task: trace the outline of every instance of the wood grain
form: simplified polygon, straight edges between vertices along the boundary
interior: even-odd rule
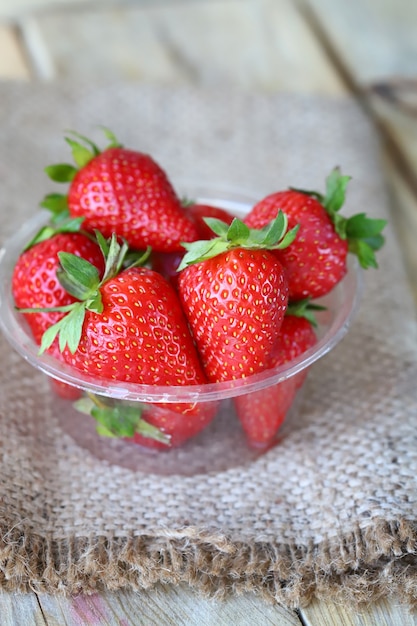
[[[330,40],[352,75],[354,75],[357,81],[364,84],[391,76],[415,76],[417,64],[417,39],[415,35],[417,19],[417,3],[412,0],[350,0],[346,2],[331,0],[297,0],[298,3],[313,10]]]
[[[142,81],[156,81],[170,84],[187,83],[207,85],[231,84],[247,89],[309,91],[341,94],[343,86],[305,22],[290,0],[215,0],[210,2],[181,2],[120,8],[111,10],[53,13],[39,15],[38,24],[59,76],[75,78],[93,76],[97,79],[121,78]]]
[[[407,608],[395,603],[395,601],[382,600],[368,606],[355,609],[351,609],[335,604],[316,601],[302,611],[302,617],[304,622],[304,626],[411,626],[417,626],[417,617],[416,613],[410,613]]]
[[[128,2],[105,2],[99,13],[94,10],[96,3],[85,0],[2,0],[0,16],[9,20],[0,27],[0,78],[28,79],[34,76],[47,80],[58,77],[115,78],[210,85],[225,82],[244,88],[267,91],[282,90],[337,94],[383,80],[391,74],[412,75],[416,69],[417,40],[415,36],[417,5],[413,0],[335,0],[298,0],[297,7],[289,0],[229,0],[169,2],[143,0],[136,9]],[[301,622],[296,613],[264,602],[252,596],[233,597],[225,602],[202,599],[187,587],[160,587],[141,593],[125,591],[69,599],[42,594],[0,594],[1,626],[115,626],[142,625],[253,625],[300,626]],[[392,601],[384,600],[356,611],[317,600],[299,613],[305,626],[417,626],[417,615]],[[415,245],[417,229],[417,200],[397,165],[388,152],[384,160],[399,236],[403,243],[407,265],[417,304],[417,254]],[[387,124],[413,175],[417,170],[417,146],[415,126],[408,117],[373,94],[369,95],[370,113]],[[318,32],[307,18],[306,8],[313,10],[337,55],[332,57]],[[21,32],[10,21],[18,17]]]
[[[224,601],[200,598],[187,586],[176,587],[160,585],[154,589],[140,593],[124,591],[72,598],[55,597],[43,594],[39,595],[39,600],[47,626],[143,626],[229,626],[234,623],[243,626],[302,626],[296,614],[279,606],[272,606],[253,596],[232,597]]]
[[[1,626],[47,626],[45,619],[35,594],[10,594],[2,592],[0,595],[0,619]]]

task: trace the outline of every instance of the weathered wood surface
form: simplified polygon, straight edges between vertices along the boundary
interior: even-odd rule
[[[0,0],[0,79],[32,80],[52,80],[57,77],[126,78],[130,80],[148,80],[172,84],[191,83],[209,85],[227,83],[248,89],[271,91],[284,90],[336,94],[354,91],[373,119],[384,143],[383,160],[392,197],[392,208],[417,304],[417,248],[415,244],[417,229],[417,41],[415,35],[417,4],[412,0],[296,0],[160,0],[101,0]],[[73,598],[28,594],[0,594],[0,622],[2,626],[90,626],[167,625],[198,624],[204,626],[237,624],[289,626],[411,626],[417,624],[417,615],[391,600],[384,600],[356,610],[316,600],[298,613],[268,604],[253,596],[244,596],[221,602],[199,598],[187,587],[160,587],[137,594],[128,591]]]

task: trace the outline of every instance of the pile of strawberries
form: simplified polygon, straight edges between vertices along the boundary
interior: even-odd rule
[[[347,252],[356,253],[363,267],[376,267],[375,252],[383,243],[384,220],[370,219],[361,213],[347,219],[340,215],[349,178],[336,169],[328,176],[326,194],[291,189],[275,192],[258,202],[242,221],[221,208],[181,201],[164,171],[149,155],[123,148],[112,133],[104,128],[109,144],[102,152],[91,140],[72,132],[67,138],[75,163],[50,166],[45,170],[53,181],[68,183],[68,193],[47,195],[41,205],[51,211],[51,220],[24,249],[14,268],[12,287],[15,304],[25,317],[41,350],[95,379],[164,386],[199,385],[240,379],[285,364],[304,353],[316,343],[313,300],[330,292],[346,273]],[[209,425],[218,410],[217,402],[127,406],[93,394],[78,398],[79,390],[57,383],[60,394],[76,399],[75,406],[96,418],[100,434],[125,437],[147,446],[163,448],[179,445]],[[302,372],[283,382],[254,393],[236,396],[232,402],[251,446],[270,447],[306,373]]]

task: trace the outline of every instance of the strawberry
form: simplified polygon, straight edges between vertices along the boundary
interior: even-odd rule
[[[98,240],[107,259],[104,277],[100,280],[97,270],[86,261],[66,252],[59,253],[61,269],[58,275],[61,284],[78,300],[65,308],[66,314],[53,326],[48,328],[42,337],[41,352],[48,349],[58,336],[62,357],[66,363],[86,374],[103,380],[128,382],[148,385],[175,386],[202,384],[206,381],[188,326],[175,291],[161,275],[145,267],[130,267],[121,271],[123,261],[127,248],[118,244],[114,235],[109,246],[102,236],[97,232]],[[136,406],[122,406],[90,397],[79,402],[80,410],[91,413],[100,424],[102,433],[130,437],[136,433],[168,443],[168,437],[142,418],[143,409]],[[180,413],[189,417],[187,433],[183,423],[181,437],[190,436],[209,422],[214,416],[216,407],[212,404],[174,404],[169,405],[170,413]],[[94,403],[86,410],[87,402]],[[168,433],[172,436],[172,428],[167,428]]]
[[[64,307],[75,302],[75,298],[64,289],[58,280],[57,273],[59,266],[59,253],[63,251],[83,258],[95,266],[101,276],[104,270],[104,261],[99,245],[83,234],[74,232],[50,231],[42,230],[20,256],[15,265],[12,278],[12,292],[16,306],[21,309],[38,309]],[[36,342],[40,344],[45,331],[63,317],[64,312],[58,311],[28,313],[24,314]],[[55,357],[57,352],[55,344],[52,348]]]
[[[213,218],[221,220],[227,224],[230,225],[233,220],[233,216],[223,209],[209,205],[193,203],[189,204],[185,203],[185,211],[195,223],[198,231],[199,239],[210,239],[215,237],[215,234],[205,221],[205,218]],[[185,252],[184,248],[181,252],[153,252],[151,257],[152,261],[152,268],[160,273],[172,283],[176,290],[178,287],[178,270]]]
[[[185,209],[189,216],[195,222],[198,232],[198,239],[209,239],[214,238],[215,234],[205,221],[205,218],[213,218],[221,220],[227,224],[230,225],[234,218],[234,216],[222,208],[206,204],[192,203],[186,205]]]
[[[234,398],[234,404],[237,416],[245,434],[249,447],[265,450],[277,443],[277,434],[284,421],[293,402],[297,391],[295,381],[291,378],[267,387],[267,388]]]
[[[49,383],[51,391],[61,398],[67,400],[75,401],[80,399],[83,394],[82,390],[78,388],[56,379],[50,377]],[[59,349],[53,354],[54,358],[61,359],[60,354]]]
[[[143,412],[143,419],[168,438],[169,445],[164,440],[146,437],[136,431],[131,439],[134,443],[151,448],[162,450],[177,447],[196,435],[208,426],[211,422],[217,410],[217,403],[200,403],[197,410],[172,410],[167,406],[148,405]]]
[[[250,230],[236,217],[230,226],[219,220],[208,218],[207,222],[218,235],[215,239],[186,244],[187,253],[180,265],[179,294],[190,325],[209,381],[214,382],[243,378],[267,367],[267,357],[278,333],[287,307],[288,289],[283,268],[276,258],[267,248],[278,248],[289,244],[295,236],[296,230],[286,233],[286,218],[281,212],[276,219],[263,230]]]
[[[234,401],[235,409],[250,446],[256,448],[268,448],[276,442],[276,436],[294,400],[297,391],[302,385],[307,374],[307,367],[291,377],[285,380],[258,391],[236,397]],[[277,339],[272,350],[269,355],[267,365],[269,370],[291,362],[316,344],[317,338],[314,330],[315,320],[310,311],[322,308],[311,304],[306,300],[295,306],[289,305]]]
[[[144,249],[150,246],[154,249],[167,252],[181,250],[181,241],[189,242],[199,238],[195,224],[186,214],[166,174],[156,162],[147,154],[124,148],[117,141],[113,134],[105,130],[111,144],[101,153],[96,145],[84,137],[76,135],[81,141],[66,138],[72,149],[72,153],[77,167],[67,164],[60,164],[47,167],[45,171],[53,181],[70,183],[67,197],[57,194],[48,195],[41,204],[56,214],[68,210],[71,217],[84,217],[83,228],[91,232],[97,229],[106,237],[110,238],[113,233],[125,239],[132,248]]]
[[[337,167],[327,178],[326,196],[314,192],[291,189],[271,194],[256,204],[244,220],[249,227],[261,228],[277,215],[279,209],[287,215],[289,226],[300,225],[295,244],[283,250],[277,250],[275,254],[287,270],[290,300],[320,297],[330,292],[346,273],[347,269],[346,262],[348,252],[356,253],[363,268],[377,267],[375,253],[382,245],[384,241],[381,232],[386,224],[385,220],[368,218],[363,213],[347,218],[342,217],[339,212],[344,203],[347,184],[350,178],[342,175]]]
[[[178,277],[179,279],[178,269],[184,256],[184,252],[152,252],[151,257],[151,265],[153,270],[159,273],[177,290],[178,288]]]

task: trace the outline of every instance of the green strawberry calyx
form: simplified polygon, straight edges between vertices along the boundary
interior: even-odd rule
[[[288,217],[280,210],[277,217],[262,228],[258,229],[250,228],[238,218],[234,218],[230,225],[220,219],[207,217],[203,219],[218,237],[208,240],[201,240],[189,243],[181,243],[187,251],[178,268],[178,272],[190,265],[212,258],[234,248],[241,248],[253,250],[273,250],[286,248],[294,241],[299,227],[298,225],[288,231]]]
[[[308,298],[302,299],[298,301],[290,302],[287,307],[285,315],[290,316],[290,315],[301,318],[305,318],[315,329],[318,325],[315,313],[319,311],[324,311],[327,307],[314,303],[309,296]]]
[[[59,321],[48,328],[43,334],[39,351],[39,355],[46,351],[58,336],[60,352],[64,351],[67,346],[72,354],[77,350],[81,337],[85,315],[87,310],[102,314],[103,306],[100,288],[104,283],[118,275],[125,267],[125,259],[129,250],[126,242],[119,243],[114,233],[109,243],[100,232],[96,231],[96,238],[105,259],[105,269],[102,279],[96,267],[83,258],[68,252],[62,251],[58,253],[60,263],[56,273],[59,281],[66,291],[74,297],[77,301],[68,305],[59,307],[18,309],[21,313],[33,313],[57,311],[67,313]],[[141,266],[149,256],[151,249],[149,248],[139,257],[134,259],[128,267]]]
[[[332,221],[336,232],[341,239],[348,241],[348,250],[357,256],[361,266],[365,269],[378,267],[375,253],[382,247],[385,241],[382,232],[388,222],[384,219],[370,218],[364,213],[360,213],[347,218],[338,213],[345,202],[347,186],[352,177],[341,174],[340,168],[335,167],[326,179],[326,191],[325,195],[315,191],[290,188],[315,198],[322,204]]]
[[[108,405],[104,399],[88,392],[87,395],[78,400],[74,404],[74,408],[84,414],[91,416],[96,420],[97,424],[96,430],[99,435],[111,438],[131,438],[137,433],[144,437],[150,438],[168,445],[170,444],[171,437],[160,430],[142,418],[143,405],[134,406],[122,405]]]
[[[35,245],[51,238],[55,235],[65,233],[75,233],[79,232],[84,234],[87,236],[91,236],[82,230],[83,217],[73,218],[62,216],[61,218],[53,223],[43,226],[26,245],[22,251],[25,251],[31,248]]]
[[[61,264],[57,270],[57,277],[60,283],[77,301],[66,306],[45,308],[17,309],[22,313],[33,313],[57,311],[67,313],[57,323],[49,327],[43,334],[39,351],[39,355],[46,351],[58,336],[60,352],[67,347],[72,354],[77,350],[81,337],[86,311],[103,312],[103,306],[100,288],[106,282],[120,273],[125,266],[125,259],[129,251],[128,246],[124,241],[120,246],[114,234],[109,242],[96,230],[96,237],[106,261],[104,274],[101,279],[95,266],[79,256],[64,251],[57,253]],[[169,445],[170,441],[169,437],[157,428],[141,418],[142,408],[116,405],[111,407],[92,393],[74,403],[77,410],[90,415],[96,420],[98,433],[108,437],[132,437],[137,433]],[[147,259],[152,249],[148,248],[140,258],[134,258],[128,267],[142,265]]]
[[[72,155],[75,165],[67,163],[60,163],[47,166],[44,171],[53,182],[62,183],[71,183],[78,171],[84,167],[94,158],[99,155],[102,151],[96,144],[86,137],[74,131],[69,130],[65,139],[71,149]],[[69,212],[67,200],[67,196],[59,193],[51,193],[46,195],[40,203],[40,206],[50,211],[52,215],[51,220],[53,223],[69,216]],[[109,143],[103,150],[116,147],[122,147],[113,132],[105,127],[101,127]]]

